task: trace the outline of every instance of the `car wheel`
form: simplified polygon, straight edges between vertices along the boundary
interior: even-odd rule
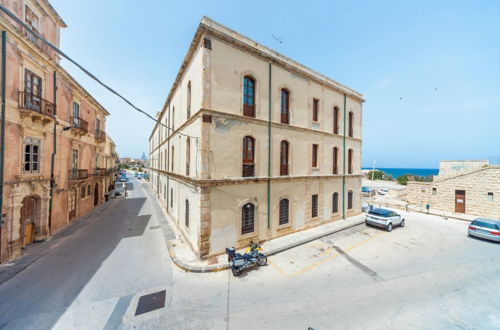
[[[387,227],[387,231],[390,232],[392,231],[392,223],[389,223]]]
[[[400,225],[400,227],[404,227],[405,225],[405,221],[406,220],[402,219]]]

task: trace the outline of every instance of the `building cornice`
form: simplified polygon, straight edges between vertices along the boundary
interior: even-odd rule
[[[183,182],[198,187],[213,187],[225,185],[238,185],[243,184],[266,183],[270,180],[273,182],[285,182],[318,179],[342,179],[343,177],[350,178],[360,178],[364,176],[361,174],[348,174],[344,175],[340,174],[336,175],[311,175],[289,176],[255,177],[238,177],[223,179],[198,179],[159,169],[150,166],[149,169],[156,172],[166,175]]]

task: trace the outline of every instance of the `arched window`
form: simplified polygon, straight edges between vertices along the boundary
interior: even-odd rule
[[[174,172],[174,163],[175,165],[174,158],[174,146],[172,146],[171,149],[171,172]]]
[[[348,151],[348,174],[353,174],[353,151],[354,150],[350,149]]]
[[[191,138],[187,137],[186,144],[186,176],[189,176],[190,174],[190,139]]]
[[[173,107],[172,110],[172,120],[171,118],[172,124],[172,131],[175,130],[175,107]]]
[[[332,173],[334,174],[338,174],[338,149],[339,148],[335,147],[333,149],[333,168]]]
[[[279,204],[279,225],[283,225],[288,223],[289,221],[289,200],[287,199],[282,199]]]
[[[352,111],[350,112],[349,113],[349,137],[353,137],[353,131],[354,127],[353,129],[354,121],[354,115]]]
[[[339,109],[336,105],[334,108],[333,119],[333,132],[334,134],[338,134],[339,132]]]
[[[189,119],[191,115],[191,81],[189,81],[187,87],[187,119]]]
[[[281,89],[281,99],[280,97],[281,103],[280,107],[281,109],[281,123],[289,124],[289,91],[285,89]]]
[[[353,207],[353,192],[354,191],[350,190],[348,192],[348,209],[352,209]]]
[[[243,139],[243,152],[242,177],[251,177],[255,176],[255,140],[249,136],[245,136]]]
[[[255,117],[255,80],[249,76],[245,76],[244,79],[243,102],[243,114],[244,116]]]
[[[289,143],[286,141],[281,141],[280,150],[280,175],[289,175]]]
[[[338,194],[336,191],[334,194],[333,192],[332,199],[332,213],[337,213],[338,211]]]
[[[186,198],[185,203],[185,225],[188,229],[189,227],[189,202]]]
[[[173,188],[171,188],[170,191],[170,207],[173,208]]]
[[[254,224],[255,208],[254,204],[250,203],[246,203],[242,208],[242,229],[241,233],[242,235],[254,232]]]

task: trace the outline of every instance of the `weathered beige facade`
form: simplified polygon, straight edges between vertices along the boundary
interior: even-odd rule
[[[117,158],[113,141],[105,134],[107,111],[59,65],[59,56],[37,37],[32,31],[40,33],[52,44],[59,47],[59,30],[66,26],[47,0],[0,0],[2,4],[30,28],[24,27],[2,13],[0,17],[0,29],[7,32],[5,140],[0,142],[5,145],[5,154],[3,183],[2,224],[0,228],[0,262],[14,258],[22,254],[23,247],[35,241],[43,240],[66,226],[73,220],[85,214],[104,201],[114,176]]]
[[[362,95],[207,18],[203,18],[163,108],[157,117],[163,125],[155,125],[150,138],[151,185],[196,252],[202,257],[223,252],[226,246],[245,246],[250,239],[265,240],[361,212],[361,149]],[[335,167],[334,147],[337,155]]]
[[[426,204],[430,204],[431,209],[451,212],[464,213],[480,216],[496,218],[500,219],[500,166],[496,165],[490,165],[488,161],[442,161],[440,164],[439,174],[435,176],[433,182],[425,183],[412,181],[408,182],[407,191],[407,198],[409,203],[425,207]]]

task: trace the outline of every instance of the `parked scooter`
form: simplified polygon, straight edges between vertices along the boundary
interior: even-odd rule
[[[263,266],[267,264],[267,257],[261,252],[262,250],[260,244],[252,241],[249,246],[245,251],[243,255],[236,252],[234,247],[230,248],[226,248],[226,253],[228,256],[228,261],[230,264],[232,272],[234,276],[239,276],[245,269],[256,265]]]

